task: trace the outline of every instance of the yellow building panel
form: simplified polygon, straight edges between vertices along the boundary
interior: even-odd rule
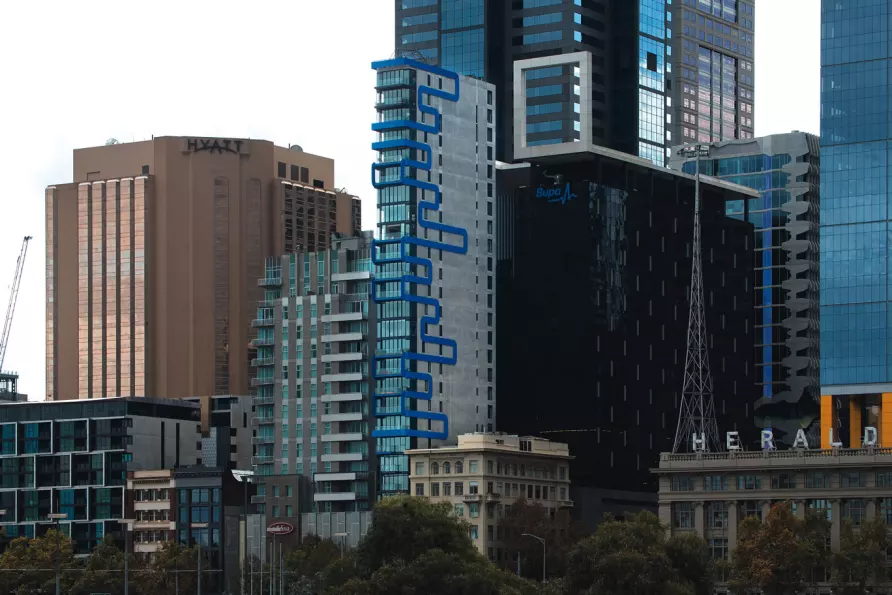
[[[892,393],[883,393],[881,399],[880,422],[878,430],[879,434],[878,441],[881,446],[892,446]]]
[[[835,427],[833,400],[832,395],[822,395],[820,403],[821,409],[821,449],[830,449],[830,429]]]

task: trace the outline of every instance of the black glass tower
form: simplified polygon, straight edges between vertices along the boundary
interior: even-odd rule
[[[498,429],[512,433],[533,434],[568,443],[575,458],[570,468],[575,486],[619,490],[656,491],[656,478],[648,471],[658,465],[659,453],[672,450],[682,388],[689,306],[694,179],[602,148],[599,152],[557,156],[500,170],[498,209],[497,317]],[[715,401],[720,432],[738,430],[748,448],[757,444],[756,427],[749,421],[757,396],[754,367],[753,225],[724,216],[727,200],[751,198],[749,190],[713,180],[701,184],[704,211],[702,247],[709,355],[713,372]]]

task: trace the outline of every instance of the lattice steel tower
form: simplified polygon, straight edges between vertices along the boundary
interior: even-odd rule
[[[696,158],[693,244],[692,249],[692,269],[690,293],[690,307],[683,389],[678,424],[672,452],[688,450],[717,451],[722,447],[719,440],[712,389],[713,385],[709,364],[704,303],[701,246],[701,205],[699,171],[699,159],[709,155],[708,147],[700,144],[681,148],[680,154]]]

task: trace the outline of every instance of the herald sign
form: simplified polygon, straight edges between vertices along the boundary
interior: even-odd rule
[[[878,433],[876,427],[864,427],[864,433],[861,443],[863,447],[878,446]],[[726,447],[728,451],[738,451],[742,450],[738,432],[726,432]],[[772,430],[761,430],[761,450],[776,450]],[[693,452],[706,452],[706,446],[705,435],[693,433],[692,438]],[[798,429],[792,448],[801,448],[806,450],[810,448],[804,430]],[[829,440],[832,448],[839,448],[843,446],[841,442],[834,440],[833,429],[829,428]]]

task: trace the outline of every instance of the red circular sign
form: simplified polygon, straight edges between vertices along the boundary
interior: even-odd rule
[[[267,529],[267,532],[274,535],[286,535],[290,534],[294,532],[295,528],[292,524],[285,522],[276,522],[269,525]]]

